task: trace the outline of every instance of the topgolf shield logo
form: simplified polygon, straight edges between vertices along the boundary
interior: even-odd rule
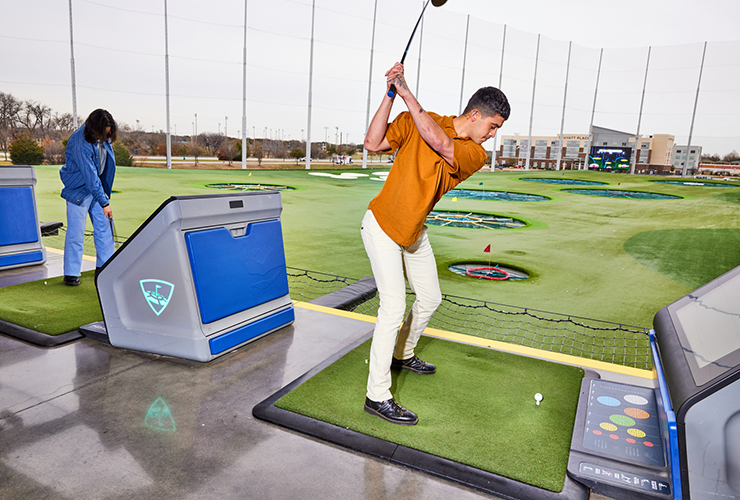
[[[174,285],[165,281],[153,279],[146,279],[144,280],[140,280],[140,285],[144,296],[149,306],[155,313],[158,316],[165,310],[169,303],[174,290]]]

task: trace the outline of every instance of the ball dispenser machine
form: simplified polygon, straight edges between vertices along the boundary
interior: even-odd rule
[[[292,323],[294,319],[293,305],[289,295],[280,219],[282,208],[280,194],[275,191],[173,197],[165,201],[100,270],[96,282],[108,341],[114,346],[201,361],[209,361]]]
[[[33,166],[0,166],[0,270],[42,264],[46,263],[46,249],[42,242],[35,196],[36,175]]]

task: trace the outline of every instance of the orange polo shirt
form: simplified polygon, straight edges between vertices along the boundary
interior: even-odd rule
[[[383,231],[394,241],[402,246],[411,246],[419,237],[427,216],[445,193],[480,169],[484,164],[487,156],[483,147],[470,139],[458,137],[453,125],[453,117],[427,113],[454,141],[454,158],[452,166],[425,142],[418,131],[409,112],[403,112],[388,127],[385,135],[393,150],[397,150],[394,163],[381,191],[370,203],[369,208]]]

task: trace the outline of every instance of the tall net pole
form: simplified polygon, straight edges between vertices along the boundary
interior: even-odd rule
[[[311,35],[310,42],[310,61],[309,80],[308,103],[308,116],[306,146],[306,152],[305,156],[306,160],[306,169],[310,169],[311,159],[311,138],[312,94],[313,67],[314,49],[314,36],[315,14],[315,0],[313,0],[312,5]]]
[[[243,88],[242,111],[242,136],[241,140],[242,146],[242,169],[247,169],[247,158],[248,154],[247,135],[246,105],[247,89],[247,9],[248,0],[245,0],[244,7],[244,29],[243,52]]]
[[[635,140],[635,146],[634,150],[632,154],[632,158],[630,170],[630,174],[635,174],[635,165],[637,158],[637,151],[639,147],[640,138],[641,118],[642,118],[644,101],[646,89],[651,52],[651,45],[648,48],[647,60],[644,79],[641,101]]]
[[[502,85],[503,70],[504,64],[504,54],[506,38],[506,26],[504,23],[503,30],[503,37],[502,42],[501,57],[499,77],[498,88],[501,89]],[[493,139],[492,161],[491,168],[491,172],[495,171],[496,160],[497,154],[497,148],[498,132]]]
[[[462,114],[463,110],[463,103],[464,87],[466,64],[467,55],[468,39],[469,33],[470,15],[467,16],[466,32],[464,50],[462,71],[460,96],[459,111],[458,115]]]
[[[424,19],[422,15],[420,29],[418,40],[419,38],[419,52],[417,68],[417,77],[416,82],[415,97],[419,100],[419,93],[420,73],[422,57],[422,44],[424,24]],[[426,3],[422,0],[422,6]]]
[[[373,71],[374,46],[377,9],[377,0],[374,1],[374,10],[371,41],[370,62],[369,69],[368,88],[368,92],[366,112],[366,119],[365,132],[367,133],[369,127],[371,103],[372,81]],[[368,150],[363,146],[363,152],[362,169],[367,168]]]
[[[561,161],[562,161],[564,125],[567,97],[568,84],[570,63],[571,58],[572,40],[569,44],[567,63],[566,72],[566,76],[564,90],[563,108],[561,118],[561,124],[559,142],[557,163],[556,166],[556,170],[560,171]]]
[[[526,159],[525,170],[529,170],[530,164],[531,155],[532,147],[532,136],[533,116],[535,104],[536,81],[538,65],[540,42],[541,35],[538,34],[536,54],[535,63],[534,75],[533,80],[533,86],[531,107],[529,127],[529,137],[527,154]]]
[[[166,88],[166,162],[168,170],[172,168],[171,149],[170,105],[169,76],[169,63],[168,40],[167,0],[164,0],[164,14],[165,28],[164,32],[165,36],[165,70],[166,76],[165,80]]]
[[[698,104],[698,100],[700,92],[700,88],[707,46],[707,42],[705,40],[703,51],[697,87],[689,135],[688,138],[687,151],[682,172],[682,177],[687,177],[688,164],[690,157],[690,151],[693,132],[696,112]],[[697,171],[699,163],[697,159]]]
[[[600,54],[598,68],[593,102],[591,118],[589,128],[589,139],[586,143],[585,152],[585,167],[588,168],[588,161],[590,153],[590,147],[593,142],[593,125],[595,113],[598,91],[599,82],[603,57],[603,47],[600,51]]]
[[[71,75],[72,98],[73,118],[73,125],[76,130],[78,126],[77,105],[76,96],[75,62],[74,55],[73,28],[72,0],[69,0],[69,11],[70,33]]]

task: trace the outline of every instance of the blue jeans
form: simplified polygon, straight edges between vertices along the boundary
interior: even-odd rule
[[[80,205],[68,202],[66,203],[67,223],[64,252],[64,276],[81,276],[84,237],[87,215],[89,214],[93,227],[96,252],[96,267],[101,267],[115,252],[112,230],[112,222],[105,215],[101,206],[93,200],[92,194],[82,200]]]

